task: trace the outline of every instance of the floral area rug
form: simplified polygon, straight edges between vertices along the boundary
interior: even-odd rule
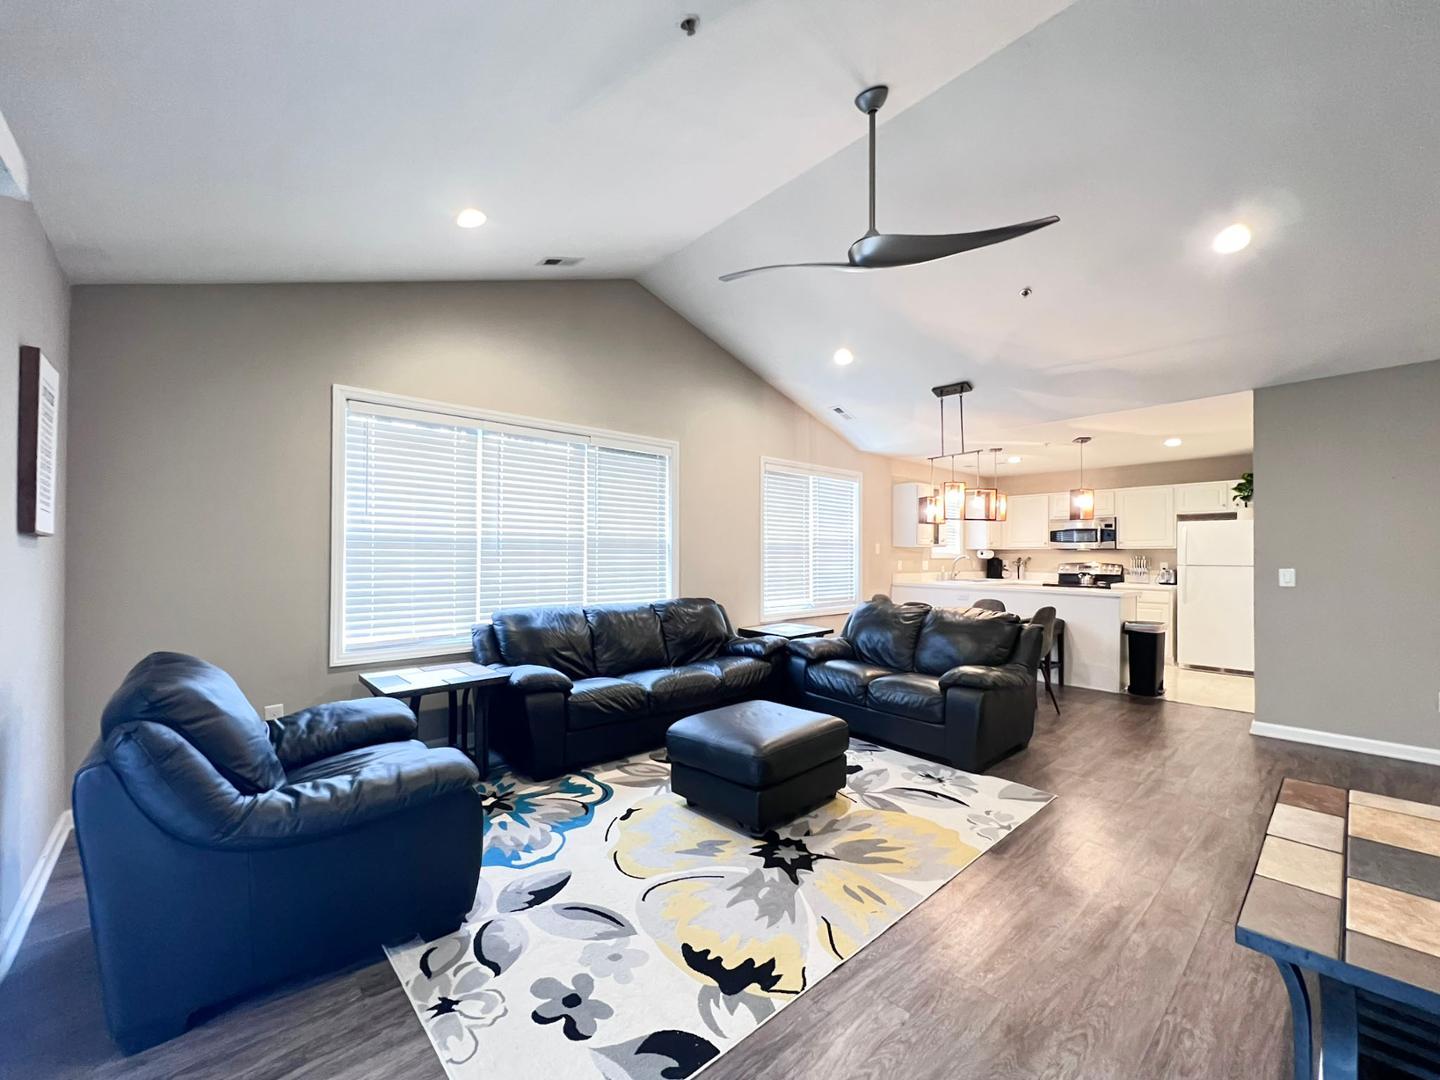
[[[847,789],[820,810],[761,837],[749,836],[727,821],[697,812],[671,793],[664,751],[535,784],[498,772],[485,782],[487,821],[482,875],[474,907],[459,933],[390,950],[390,960],[451,1079],[597,1077],[607,1080],[669,1080],[693,1076],[1046,806],[1053,796],[999,778],[967,773],[854,739],[849,748]]]

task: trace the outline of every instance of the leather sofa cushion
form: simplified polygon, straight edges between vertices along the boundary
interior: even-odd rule
[[[505,662],[496,639],[492,623],[473,624],[471,633],[472,641],[472,657],[475,662],[484,665],[499,665]]]
[[[848,725],[837,717],[761,700],[730,705],[682,719],[669,727],[666,743],[671,760],[751,788],[763,788],[782,782],[844,754],[849,746]]]
[[[596,670],[600,675],[614,676],[667,665],[667,657],[659,618],[649,604],[618,604],[584,608],[584,613],[589,626]]]
[[[584,679],[597,674],[591,642],[590,629],[584,610],[579,607],[536,607],[496,612],[492,619],[493,631],[505,665],[516,666],[530,664],[550,667],[573,679]]]
[[[913,671],[916,645],[922,625],[931,609],[928,605],[917,603],[894,604],[888,597],[881,595],[855,608],[847,621],[843,637],[850,642],[859,660],[898,671]]]
[[[308,764],[291,770],[286,777],[289,785],[305,783],[309,781],[349,776],[368,766],[387,763],[398,763],[428,750],[424,743],[417,740],[405,740],[355,748],[332,756],[319,759]]]
[[[895,673],[891,669],[853,660],[832,660],[808,666],[805,673],[806,691],[820,695],[862,705],[866,704],[866,687],[872,680]]]
[[[721,677],[702,663],[673,668],[661,668],[635,672],[621,677],[624,681],[633,683],[645,690],[652,712],[667,712],[687,708],[712,699],[721,691]]]
[[[183,737],[239,792],[247,795],[274,789],[285,781],[285,772],[271,742],[266,726],[228,672],[195,657],[175,652],[155,652],[144,658],[129,672],[104,709],[101,719],[102,739],[120,726],[143,721],[165,726]]]
[[[987,617],[979,617],[976,612],[957,609],[932,608],[925,620],[916,650],[914,668],[921,672],[938,676],[957,666],[966,665],[998,666],[1007,663],[1018,640],[1022,623],[1017,615],[1002,613],[987,613]]]
[[[567,704],[568,726],[573,729],[591,728],[629,718],[645,716],[650,712],[646,690],[637,683],[609,677],[594,677],[576,680]]]
[[[877,710],[934,724],[944,724],[944,693],[940,686],[938,677],[919,673],[898,673],[875,679],[868,684],[867,691],[869,705]]]
[[[676,666],[709,659],[721,653],[732,636],[723,608],[713,600],[706,598],[680,598],[653,605],[661,623],[664,642],[669,663]]]
[[[981,666],[959,666],[938,679],[943,687],[958,686],[985,691],[1024,689],[1030,681],[1024,670],[1017,665],[1009,665],[1001,667]]]
[[[726,693],[739,693],[751,691],[760,686],[769,678],[774,670],[770,662],[747,656],[720,656],[701,662],[701,666],[714,673],[720,679],[722,691]]]

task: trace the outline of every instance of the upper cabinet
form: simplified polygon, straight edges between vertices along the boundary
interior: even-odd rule
[[[1012,495],[1008,498],[1004,545],[1008,549],[1021,549],[1044,548],[1048,546],[1051,496],[1044,494]]]
[[[1174,486],[1175,500],[1175,510],[1176,514],[1205,513],[1231,510],[1237,507],[1232,501],[1232,489],[1238,481],[1213,481],[1209,482],[1182,484]]]
[[[1118,535],[1117,546],[1121,548],[1140,549],[1162,549],[1176,547],[1176,518],[1175,488],[1168,486],[1122,488],[1115,492],[1115,512]]]
[[[1008,539],[1008,522],[966,521],[964,525],[964,548],[969,551],[1005,549],[1011,545]]]
[[[919,500],[922,496],[930,494],[932,490],[928,484],[914,483],[900,483],[893,486],[892,546],[904,548],[927,548],[937,545],[936,526],[919,524]]]
[[[1053,521],[1069,521],[1071,517],[1068,491],[1049,493],[1047,497],[1049,518]],[[1095,495],[1094,517],[1098,518],[1116,516],[1116,492],[1112,489],[1097,489]]]

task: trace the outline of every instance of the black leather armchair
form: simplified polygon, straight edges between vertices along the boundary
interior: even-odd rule
[[[192,656],[155,652],[133,668],[102,714],[100,739],[75,776],[72,800],[108,1027],[120,1047],[130,1053],[181,1033],[193,1013],[278,981],[338,965],[384,943],[439,936],[456,928],[472,905],[479,873],[483,820],[475,766],[459,750],[429,748],[414,739],[416,721],[403,704],[381,697],[319,706],[264,724],[227,673]]]
[[[790,698],[803,707],[840,716],[848,722],[853,733],[935,758],[970,771],[981,771],[1008,754],[1027,745],[1033,733],[1036,704],[1036,676],[1043,636],[1042,627],[1022,624],[1017,616],[987,610],[934,608],[921,603],[894,604],[888,597],[878,596],[854,609],[840,636],[788,642]]]
[[[784,640],[777,637],[737,638],[722,606],[710,599],[684,598],[646,604],[528,608],[494,613],[491,622],[473,627],[474,659],[509,673],[510,683],[500,694],[490,713],[490,737],[511,764],[528,776],[544,779],[593,762],[616,759],[661,745],[669,724],[687,715],[743,700],[778,697],[783,691]]]

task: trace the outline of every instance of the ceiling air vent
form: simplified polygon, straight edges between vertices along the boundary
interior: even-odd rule
[[[848,421],[854,421],[854,416],[846,411],[843,407],[838,406],[834,406],[831,411],[842,418]]]
[[[565,257],[554,256],[542,258],[536,265],[544,267],[569,267],[577,265],[582,261],[582,257]]]

